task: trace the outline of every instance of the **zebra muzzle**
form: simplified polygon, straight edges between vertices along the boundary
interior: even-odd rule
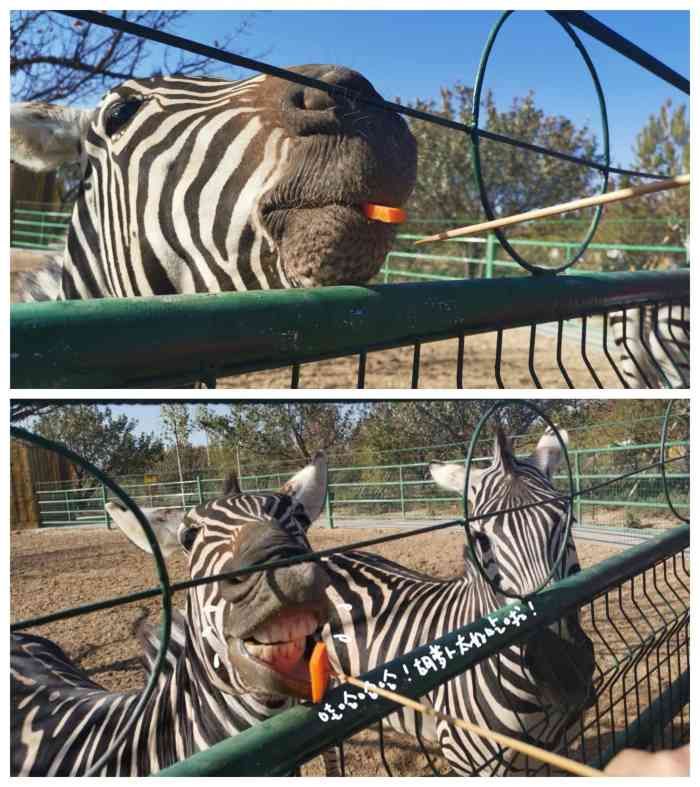
[[[549,629],[545,628],[537,633],[527,641],[524,647],[524,662],[546,697],[556,706],[582,709],[588,705],[592,692],[592,680],[595,664],[593,646],[589,638],[581,630],[574,641],[560,637]]]
[[[257,693],[290,696],[307,699],[310,695],[309,658],[316,640],[320,634],[320,628],[327,616],[326,611],[320,607],[312,608],[307,607],[283,610],[271,617],[243,639],[229,638],[229,656],[240,677],[250,690]]]

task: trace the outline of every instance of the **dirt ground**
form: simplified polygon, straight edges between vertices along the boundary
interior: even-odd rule
[[[151,557],[132,547],[119,532],[99,528],[14,531],[11,537],[11,617],[15,621],[158,585]],[[140,663],[138,646],[132,632],[135,623],[147,616],[157,622],[160,601],[156,598],[35,628],[34,632],[57,641],[77,664],[102,686],[113,690],[140,687],[145,681]],[[372,547],[376,552],[419,571],[446,578],[461,574],[463,535],[458,531],[443,531]],[[582,612],[582,625],[597,641],[596,654],[602,669],[614,669],[616,659],[626,646],[620,632],[630,627],[636,633],[650,615],[638,606],[624,610],[617,604],[617,623],[601,623],[606,617],[592,603],[590,613]],[[345,745],[346,770],[353,776],[385,775],[378,748],[376,731],[366,730]],[[415,741],[388,734],[387,760],[393,772],[410,777],[432,774]],[[312,530],[312,546],[319,548],[350,543],[396,530]],[[584,569],[620,552],[616,545],[581,542],[577,549]],[[662,669],[649,685],[651,695],[676,674],[676,656],[668,658],[668,677]],[[185,560],[179,554],[168,563],[172,582],[186,577]],[[322,775],[322,764],[318,758],[302,768],[305,775]],[[610,709],[603,726],[610,730],[619,721],[620,708]],[[688,600],[681,587],[676,593],[679,600],[670,604],[679,608]],[[446,773],[446,764],[436,755],[435,764]],[[182,606],[182,594],[176,595],[175,602]]]
[[[414,351],[412,346],[368,353],[366,365],[365,388],[378,389],[411,387]],[[421,345],[418,388],[454,389],[456,385],[458,343],[456,338]],[[463,388],[496,388],[495,364],[496,352],[496,333],[487,333],[465,338],[463,378]],[[507,388],[531,388],[536,387],[529,369],[528,354],[530,328],[520,328],[504,331],[501,365],[502,384]],[[358,356],[305,364],[300,367],[299,386],[303,388],[357,388]],[[556,363],[556,338],[538,332],[533,367],[540,383],[544,388],[568,388],[567,383]],[[223,378],[218,381],[219,388],[289,388],[292,369],[284,368]],[[597,388],[596,383],[587,368],[577,344],[565,341],[562,352],[565,368],[575,388]],[[618,388],[622,386],[609,362],[602,353],[590,350],[589,359],[604,388]]]

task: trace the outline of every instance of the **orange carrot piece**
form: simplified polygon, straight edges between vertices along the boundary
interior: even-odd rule
[[[311,682],[311,686],[312,702],[316,703],[322,701],[328,686],[330,675],[330,664],[325,644],[320,641],[315,646],[309,662],[309,670]]]
[[[370,203],[363,203],[362,207],[364,214],[368,219],[389,223],[400,224],[406,220],[406,212],[402,209]]]

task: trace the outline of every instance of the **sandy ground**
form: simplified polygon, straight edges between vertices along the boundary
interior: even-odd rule
[[[369,353],[366,361],[365,388],[375,389],[411,387],[414,350],[412,346]],[[457,387],[458,339],[449,339],[443,341],[424,343],[420,351],[419,388],[450,389]],[[465,338],[462,387],[467,388],[494,388],[498,384],[495,373],[496,333],[487,333]],[[530,328],[521,328],[504,331],[500,374],[505,388],[532,388],[537,387],[530,372],[528,355]],[[301,365],[298,385],[303,388],[356,388],[359,356],[351,356]],[[567,383],[556,363],[556,339],[538,332],[533,367],[541,387],[549,388],[568,388]],[[289,388],[291,379],[291,368],[284,368],[223,378],[218,381],[218,388]],[[565,369],[575,388],[598,388],[582,357],[579,345],[570,341],[565,343],[562,351]],[[604,388],[620,388],[621,384],[609,362],[601,352],[589,349],[589,360]]]
[[[11,616],[18,620],[158,585],[151,558],[132,547],[120,533],[103,529],[82,528],[13,532],[11,538]],[[133,625],[146,616],[158,620],[159,603],[157,598],[36,628],[35,632],[56,640],[93,679],[110,690],[143,686],[144,680],[137,644],[132,634]],[[597,660],[602,671],[613,670],[617,659],[626,652],[626,642],[644,634],[665,615],[654,612],[662,595],[667,606],[666,617],[687,603],[688,595],[674,576],[666,577],[675,591],[670,592],[659,574],[656,600],[652,588],[628,582],[607,604],[603,598],[582,611],[582,624],[595,643]],[[445,531],[380,545],[371,549],[412,568],[438,577],[453,577],[461,572],[463,535],[457,531]],[[384,775],[375,730],[361,732],[344,747],[348,773],[357,776]],[[414,741],[389,734],[386,758],[395,773],[409,776],[430,775],[430,769]],[[683,651],[681,634],[677,644],[665,647],[669,657],[656,654],[658,665],[648,680],[640,668],[641,705],[627,710],[633,719],[654,693],[676,675],[681,661],[674,649]],[[312,545],[317,548],[349,543],[396,530],[312,530]],[[608,739],[613,725],[623,724],[622,708],[610,690],[602,697],[599,715],[604,716],[600,733],[594,729],[586,734]],[[592,566],[620,551],[616,546],[582,541],[578,549],[582,567]],[[184,558],[176,555],[168,565],[173,581],[187,577]],[[305,775],[322,774],[318,758],[302,768]],[[647,600],[622,608],[621,599],[633,593]],[[438,756],[435,761],[444,773],[447,768]],[[176,603],[182,604],[182,594],[177,594]]]

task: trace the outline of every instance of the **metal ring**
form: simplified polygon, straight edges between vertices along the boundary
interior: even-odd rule
[[[568,453],[568,449],[561,436],[558,429],[547,415],[529,400],[507,400],[501,402],[497,402],[482,416],[477,425],[471,439],[465,462],[466,467],[464,493],[464,522],[471,558],[482,576],[496,593],[507,597],[524,600],[536,594],[546,587],[563,561],[571,531],[573,519],[574,489],[573,475]],[[539,587],[528,594],[523,595],[506,591],[496,586],[488,576],[476,554],[474,543],[474,538],[471,532],[468,505],[469,476],[474,450],[480,434],[487,420],[493,415],[505,407],[511,405],[526,406],[536,413],[553,431],[562,449],[566,462],[569,480],[569,496],[565,532],[559,552],[552,568]],[[493,515],[500,512],[494,510]]]
[[[91,463],[83,458],[61,443],[53,441],[19,427],[11,426],[11,437],[29,442],[59,454],[85,469],[114,493],[136,517],[144,531],[152,551],[158,574],[163,602],[162,608],[163,616],[161,630],[160,646],[154,666],[140,698],[124,728],[106,751],[85,775],[94,777],[116,752],[132,729],[142,713],[155,688],[164,666],[171,636],[172,606],[169,577],[162,553],[150,523],[136,504],[117,484]]]
[[[600,194],[605,193],[608,188],[610,160],[609,129],[605,97],[596,70],[588,53],[577,35],[567,22],[556,17],[552,17],[566,32],[581,55],[591,75],[598,99],[601,119],[604,154],[603,182]],[[578,261],[585,252],[593,238],[602,215],[603,206],[598,206],[595,210],[588,232],[579,249],[569,261],[558,267],[549,268],[532,264],[519,255],[506,238],[501,228],[496,228],[494,232],[500,243],[514,261],[533,274],[556,274],[564,271]],[[478,129],[481,96],[486,69],[493,45],[502,26],[513,11],[505,11],[491,31],[481,57],[473,92],[472,123],[473,129]],[[470,134],[475,177],[484,211],[489,221],[497,218],[492,208],[483,179],[480,154],[480,139],[477,133]]]
[[[666,446],[668,426],[669,419],[672,407],[675,402],[674,400],[669,400],[664,416],[662,424],[661,441],[661,459],[660,464],[664,490],[669,509],[679,520],[689,525],[691,519],[682,516],[677,510],[672,502],[668,486],[668,480],[666,474]]]

